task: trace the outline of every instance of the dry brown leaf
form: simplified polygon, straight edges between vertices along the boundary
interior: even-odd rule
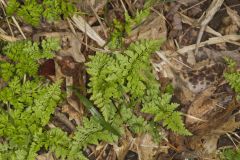
[[[130,132],[131,131],[126,130],[126,132],[124,133],[126,133],[124,137],[120,139],[120,141],[121,145],[119,147],[117,144],[113,144],[113,149],[115,152],[117,156],[118,160],[124,160],[126,155],[127,155],[128,150],[131,149],[132,145],[134,144],[135,140],[132,136]]]
[[[240,121],[236,121],[236,119],[234,115],[232,116],[227,120],[229,121],[227,121],[220,126],[215,130],[212,131],[212,135],[213,134],[217,135],[215,134],[221,135],[225,134],[229,132],[230,133],[234,132],[236,129],[240,128]]]
[[[172,26],[173,24],[173,29],[176,30],[180,30],[181,31],[183,29],[182,24],[182,22],[180,14],[176,13],[175,15],[174,13],[173,19]]]
[[[207,136],[209,137],[205,138],[205,142],[203,142],[204,153],[205,151],[207,154],[216,153],[217,149],[217,143],[220,136],[221,135],[210,135],[212,136]]]
[[[149,134],[145,134],[141,136],[136,139],[136,144],[138,148],[138,150],[139,160],[155,160],[156,157],[155,157],[158,151],[159,146],[158,144],[153,142],[152,136]]]
[[[216,101],[210,101],[209,98],[213,93],[216,88],[213,86],[208,88],[204,91],[197,97],[196,98],[189,108],[187,114],[197,118],[200,119],[207,120],[202,118],[204,118],[203,116],[208,112],[214,108],[217,103]],[[190,125],[194,123],[195,123],[199,122],[195,119],[189,118],[191,117],[186,117],[186,119],[185,121],[187,125]]]
[[[98,45],[102,47],[103,46],[105,45],[106,41],[101,38],[98,34],[98,33],[95,32],[95,30],[93,30],[89,24],[80,16],[78,15],[74,15],[72,18],[72,20],[78,29],[82,31],[82,32],[86,34],[92,39],[97,42]]]
[[[52,153],[49,152],[49,153],[38,155],[36,158],[36,160],[55,160],[52,154]]]
[[[225,88],[224,91],[218,92],[217,93],[216,84],[204,90],[201,94],[199,94],[189,108],[187,114],[202,120],[206,120],[207,122],[196,120],[198,119],[193,119],[190,117],[186,117],[186,125],[189,130],[196,135],[205,135],[210,133],[214,130],[216,129],[229,119],[230,119],[233,110],[237,109],[235,98],[231,90],[226,84],[222,84],[221,86],[218,86],[218,90],[220,88]]]
[[[69,117],[69,120],[75,120],[75,121],[79,126],[81,123],[81,119],[83,114],[82,111],[80,111],[78,103],[71,98],[68,98],[68,103],[70,104],[65,104],[62,108],[62,112],[68,113]]]
[[[75,129],[76,128],[73,124],[68,118],[66,115],[58,111],[55,111],[54,116],[68,128],[71,130],[72,133]]]
[[[238,30],[239,27],[235,24],[231,24],[227,26],[226,26],[223,31],[224,31],[224,34],[237,34],[237,33],[239,29]]]
[[[237,11],[232,10],[230,7],[226,6],[227,12],[230,17],[231,18],[233,23],[236,23],[239,28],[240,26],[240,16],[239,16]]]
[[[166,23],[163,15],[159,13],[154,13],[149,16],[145,22],[132,31],[131,32],[130,34],[125,40],[126,43],[130,43],[137,40],[144,39],[165,39],[167,35],[167,32]]]

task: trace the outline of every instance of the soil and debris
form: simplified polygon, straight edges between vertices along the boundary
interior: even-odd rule
[[[180,104],[179,110],[183,113],[185,125],[193,135],[184,137],[166,131],[164,138],[160,144],[153,143],[149,134],[136,137],[130,133],[121,138],[119,144],[111,144],[101,143],[97,146],[89,146],[85,152],[89,159],[95,160],[113,160],[117,159],[134,160],[154,160],[215,159],[219,159],[218,154],[223,148],[236,148],[240,140],[239,102],[236,98],[236,94],[230,87],[222,75],[227,68],[223,58],[227,56],[233,58],[240,66],[240,0],[176,0],[156,2],[151,8],[151,13],[144,22],[134,28],[130,34],[124,39],[124,43],[128,44],[141,39],[165,39],[165,43],[152,59],[152,63],[158,80],[162,88],[166,88],[169,83],[173,83],[174,89],[173,101]],[[50,23],[44,22],[38,27],[33,27],[20,21],[11,24],[7,23],[5,14],[0,9],[0,39],[10,42],[15,40],[28,39],[38,41],[47,37],[57,37],[61,39],[61,49],[53,59],[41,62],[39,73],[51,80],[64,79],[65,86],[61,86],[67,91],[67,99],[56,111],[52,120],[53,124],[61,127],[64,131],[71,133],[77,125],[81,125],[83,115],[86,114],[84,107],[66,86],[78,86],[86,93],[88,78],[84,63],[88,61],[88,55],[94,55],[96,51],[110,51],[105,46],[113,29],[112,25],[115,18],[124,22],[124,13],[126,9],[133,17],[137,10],[143,8],[144,0],[114,0],[110,1],[104,0],[84,0],[76,5],[83,14],[68,19]],[[38,155],[38,160],[55,159],[50,153]]]

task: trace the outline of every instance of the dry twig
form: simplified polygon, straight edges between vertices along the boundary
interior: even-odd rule
[[[197,39],[195,51],[196,54],[198,51],[199,44],[203,35],[204,32],[208,24],[212,19],[215,14],[220,8],[224,1],[225,0],[213,0],[211,4],[207,10],[203,20],[200,23],[200,27],[201,25],[200,29]]]

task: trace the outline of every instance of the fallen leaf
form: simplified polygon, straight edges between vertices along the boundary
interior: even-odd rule
[[[36,160],[54,160],[54,158],[51,152],[48,153],[39,155],[36,157]]]
[[[238,27],[240,27],[240,16],[239,16],[237,11],[232,10],[230,7],[226,6],[226,9],[228,14],[232,20],[232,22],[237,24]]]

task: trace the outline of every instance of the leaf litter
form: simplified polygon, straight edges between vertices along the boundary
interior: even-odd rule
[[[237,1],[224,0],[204,1],[197,0],[191,1],[187,0],[181,1],[177,1],[163,2],[158,5],[151,7],[150,15],[144,21],[133,28],[131,33],[124,38],[124,42],[128,44],[141,39],[165,39],[166,41],[159,51],[152,58],[152,64],[155,70],[156,77],[163,88],[167,88],[163,81],[173,82],[175,89],[172,101],[176,102],[180,104],[179,110],[183,112],[185,125],[193,134],[193,136],[187,137],[177,135],[166,130],[163,131],[163,136],[162,141],[158,144],[154,143],[151,136],[147,134],[141,135],[134,135],[126,128],[127,133],[118,143],[110,144],[101,144],[97,147],[89,146],[86,152],[90,151],[89,156],[98,159],[137,159],[141,160],[162,159],[186,159],[190,158],[207,159],[219,159],[219,151],[224,147],[224,143],[220,148],[218,145],[222,140],[225,135],[232,144],[230,147],[237,147],[239,138],[239,121],[237,117],[239,113],[239,103],[236,98],[236,95],[224,79],[223,75],[227,68],[223,59],[226,55],[237,61],[238,65],[240,60],[239,51],[240,37],[238,34],[240,25],[239,18],[240,10]],[[83,116],[88,113],[84,108],[85,104],[80,102],[67,87],[74,85],[80,87],[82,92],[86,97],[86,92],[88,77],[85,70],[84,62],[88,60],[88,55],[92,55],[97,51],[109,52],[109,48],[105,45],[110,35],[112,27],[107,24],[115,17],[122,21],[126,10],[134,15],[136,10],[143,8],[144,3],[140,0],[132,1],[117,0],[112,2],[102,1],[101,2],[95,1],[80,3],[77,4],[79,8],[85,9],[88,15],[75,15],[69,19],[58,24],[45,23],[39,28],[33,29],[12,17],[13,23],[9,25],[4,23],[7,19],[0,18],[0,39],[7,41],[14,41],[26,38],[41,41],[47,37],[56,37],[60,38],[61,44],[61,49],[53,60],[55,62],[50,65],[44,65],[46,61],[41,63],[42,70],[41,74],[47,77],[53,81],[64,78],[65,82],[62,87],[68,91],[67,100],[59,106],[60,110],[54,114],[57,118],[51,123],[57,124],[61,121],[60,125],[70,128],[70,132],[74,131],[76,125],[81,125]],[[36,159],[55,159],[53,155],[49,153],[40,154]],[[219,66],[214,68],[212,64],[217,62],[225,65],[220,74],[219,72]],[[54,74],[49,75],[50,68],[54,68]],[[105,15],[106,9],[111,16]],[[4,84],[0,81],[0,89]],[[202,88],[196,91],[198,85]],[[2,1],[3,6],[7,4]],[[11,31],[15,31],[14,36]]]

